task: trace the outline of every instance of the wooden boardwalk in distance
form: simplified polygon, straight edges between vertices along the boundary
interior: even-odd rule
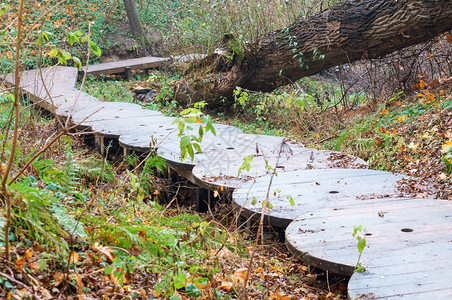
[[[401,198],[398,192],[399,182],[404,176],[387,172],[368,170],[364,161],[342,153],[305,148],[299,143],[278,137],[244,134],[238,128],[216,124],[217,137],[207,133],[202,144],[203,153],[196,153],[194,161],[180,161],[178,131],[173,118],[164,116],[159,112],[144,109],[136,104],[116,102],[104,102],[76,89],[77,69],[68,67],[45,68],[41,74],[38,70],[24,71],[20,88],[35,104],[51,112],[58,118],[69,118],[82,131],[90,132],[95,138],[95,146],[102,155],[111,140],[121,146],[125,156],[134,151],[141,153],[156,149],[170,167],[201,188],[213,191],[224,188],[232,194],[232,200],[243,217],[257,219],[263,214],[266,222],[270,225],[286,229],[286,245],[291,253],[313,267],[350,277],[348,296],[353,299],[452,299],[452,202],[438,200]],[[89,74],[117,74],[134,70],[158,67],[167,62],[168,58],[149,57],[89,66],[85,70]],[[366,271],[362,273],[353,272],[358,257],[357,242],[352,236],[354,225],[362,225],[367,228],[366,238],[368,242],[361,259]],[[253,156],[249,170],[239,175],[238,170],[247,156]],[[278,175],[271,179],[265,160],[275,169]],[[272,209],[263,210],[262,205],[268,194]],[[5,79],[13,84],[13,77],[10,73]],[[279,155],[283,143],[284,153]]]

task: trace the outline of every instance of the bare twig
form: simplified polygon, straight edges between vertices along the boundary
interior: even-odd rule
[[[33,297],[35,299],[42,299],[32,291],[32,289],[23,283],[12,277],[4,273],[0,272],[0,276],[7,278],[8,280],[13,282],[21,286],[22,286],[29,291],[29,292]]]

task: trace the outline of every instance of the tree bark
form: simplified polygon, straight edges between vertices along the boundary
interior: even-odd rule
[[[219,100],[232,99],[235,87],[239,86],[250,90],[267,92],[284,85],[331,67],[363,59],[379,58],[402,48],[430,40],[440,34],[452,29],[452,0],[358,0],[340,4],[310,16],[300,16],[290,27],[271,32],[245,50],[240,50],[230,37],[224,44],[221,49],[209,55],[196,66],[193,79],[200,77],[198,72],[203,72],[203,82],[210,81],[210,87],[202,87],[190,80],[189,87],[197,93],[197,99],[203,98],[216,105],[220,104]]]
[[[123,0],[129,22],[130,28],[133,35],[142,45],[145,55],[147,55],[147,51],[146,48],[149,43],[147,41],[143,31],[135,5],[133,0]]]
[[[144,34],[142,28],[134,2],[133,0],[123,0],[129,22],[131,33],[137,38],[141,38]]]

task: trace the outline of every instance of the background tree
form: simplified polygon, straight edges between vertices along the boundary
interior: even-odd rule
[[[142,27],[135,5],[133,0],[123,0],[129,22],[130,28],[133,35],[142,45],[145,55],[148,55],[147,52],[146,48],[149,43],[147,40],[143,30]]]
[[[198,99],[205,99],[216,105],[221,105],[225,99],[231,100],[236,86],[251,90],[267,92],[284,85],[331,67],[363,59],[379,58],[405,47],[427,41],[452,28],[452,2],[448,0],[412,0],[408,1],[363,0],[337,4],[329,9],[323,10],[310,16],[301,16],[290,26],[270,33],[262,37],[255,43],[248,45],[228,35],[222,46],[191,69],[184,81],[179,84],[186,87],[178,90],[187,91]],[[205,81],[210,83],[206,89]]]

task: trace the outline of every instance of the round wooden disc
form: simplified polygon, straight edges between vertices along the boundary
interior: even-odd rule
[[[412,299],[448,299],[452,292],[450,281],[452,274],[452,264],[450,260],[452,256],[452,202],[448,201],[431,199],[387,198],[362,201],[358,204],[339,204],[301,215],[286,228],[286,245],[293,254],[308,264],[335,273],[352,276],[348,286],[350,299],[364,299],[357,295],[366,295],[371,299],[387,299],[395,297],[402,297]],[[361,263],[367,270],[362,273],[353,273],[358,257],[357,241],[352,235],[354,226],[364,226],[367,230],[359,234],[366,239],[366,246],[362,254]]]
[[[157,114],[153,111],[147,110],[149,111],[143,110],[144,111],[139,111],[133,116],[121,116],[117,118],[98,121],[92,124],[92,129],[97,135],[108,137],[115,138],[119,137],[119,135],[127,133],[133,134],[136,131],[141,131],[146,130],[150,131],[154,129],[164,122],[171,118],[166,117],[161,114]]]
[[[267,175],[245,183],[235,190],[232,197],[235,204],[239,207],[243,216],[259,219],[266,196],[269,190],[269,197],[268,202],[272,204],[272,209],[265,209],[265,220],[274,226],[284,228],[288,226],[290,222],[303,213],[316,211],[321,208],[332,204],[337,205],[346,203],[359,204],[362,199],[385,197],[397,195],[397,182],[406,176],[386,172],[363,169],[313,169],[281,173],[273,177],[270,189],[269,188],[271,175]],[[292,206],[289,199],[293,199],[294,205]]]
[[[239,172],[244,163],[244,158],[233,160],[207,160],[201,162],[193,168],[193,176],[196,183],[205,189],[216,190],[222,187],[231,190],[235,189],[241,184],[258,177],[264,176],[270,172],[267,166],[275,169],[278,173],[309,169],[342,168],[367,168],[366,162],[356,157],[338,152],[305,148],[301,145],[296,143],[286,142],[278,153],[269,153],[266,155],[254,155],[249,163],[249,172],[244,168]],[[281,155],[277,154],[281,151]]]
[[[215,124],[216,137],[210,131],[204,135],[201,145],[202,152],[195,152],[193,162],[190,157],[181,162],[180,136],[174,135],[164,141],[159,147],[158,153],[166,160],[168,165],[175,168],[191,170],[195,165],[202,161],[209,160],[224,160],[231,156],[236,157],[237,149],[242,146],[238,141],[237,136],[241,136],[241,130],[235,127],[219,124]],[[194,132],[196,133],[197,129],[195,128]]]
[[[172,124],[175,118],[167,117],[162,117],[157,120],[152,126],[141,126],[137,128],[133,131],[121,133],[119,139],[119,143],[122,147],[132,151],[144,152],[148,151],[156,146],[163,140],[169,136],[175,133],[177,129],[177,124]],[[152,143],[154,146],[150,147]]]

